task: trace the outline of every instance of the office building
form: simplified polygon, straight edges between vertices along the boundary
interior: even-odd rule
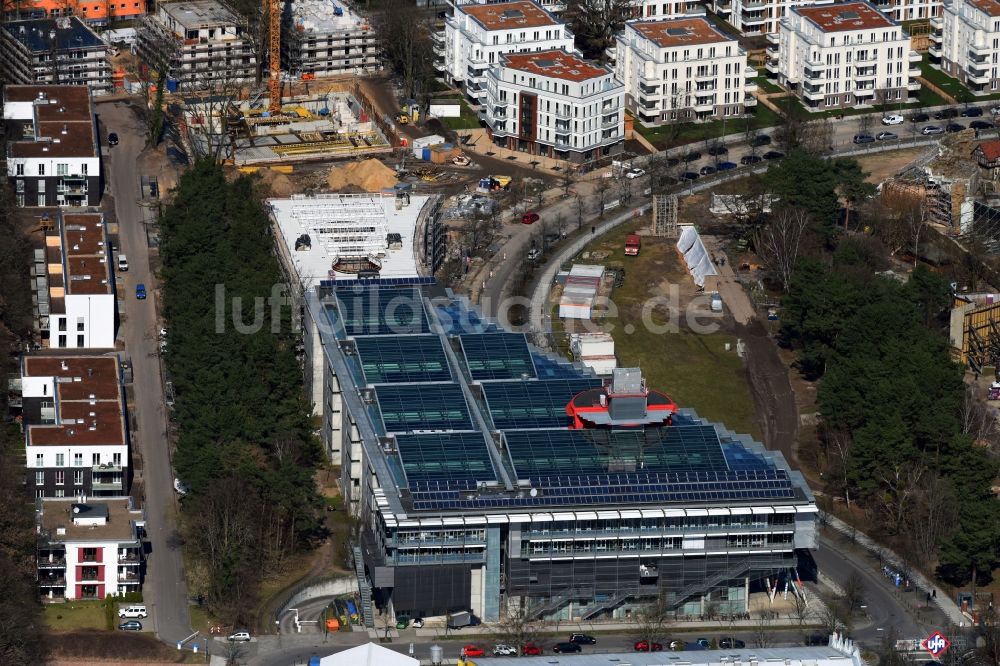
[[[73,85],[88,88],[95,96],[110,93],[113,89],[111,64],[108,58],[109,46],[86,24],[77,16],[54,19],[34,19],[4,23],[0,32],[0,79],[8,84]]]
[[[494,4],[469,4],[456,6],[453,14],[446,19],[444,32],[435,33],[435,52],[439,58],[439,64],[447,80],[454,84],[463,86],[470,98],[481,104],[485,103],[487,95],[486,82],[488,69],[498,64],[502,55],[514,53],[526,53],[556,49],[574,50],[574,39],[566,24],[535,2],[521,0]]]
[[[101,166],[100,149],[91,94],[86,86],[64,85],[60,86],[8,85],[3,89],[4,103],[3,121],[6,125],[7,143],[7,175],[15,195],[15,201],[18,207],[73,206],[98,206],[101,198]]]
[[[767,68],[785,85],[800,97],[805,107],[810,111],[878,105],[897,106],[918,93],[921,55],[911,49],[909,36],[898,23],[865,2],[848,2],[835,4],[826,3],[794,9],[782,20],[777,38],[777,53],[771,50]],[[776,35],[770,35],[773,44]]]
[[[485,115],[488,133],[495,144],[508,149],[583,164],[622,152],[624,140],[624,87],[607,67],[588,62],[578,55],[564,50],[544,51],[503,55],[487,72]]]
[[[616,77],[625,84],[627,106],[643,124],[654,125],[672,121],[690,121],[741,115],[757,102],[752,93],[758,88],[752,79],[758,74],[753,67],[748,67],[746,53],[739,45],[736,39],[725,34],[705,17],[690,17],[670,20],[629,22],[617,39]]]

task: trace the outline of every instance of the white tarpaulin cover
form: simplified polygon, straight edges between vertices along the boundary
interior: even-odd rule
[[[689,271],[695,283],[700,287],[704,287],[705,276],[718,275],[715,266],[699,235],[694,226],[682,224],[680,237],[676,245],[683,255]]]

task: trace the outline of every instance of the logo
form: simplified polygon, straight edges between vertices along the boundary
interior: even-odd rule
[[[927,651],[935,658],[940,656],[951,646],[951,642],[942,634],[937,630],[921,642],[921,648]]]

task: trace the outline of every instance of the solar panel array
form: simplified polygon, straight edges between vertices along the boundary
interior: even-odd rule
[[[494,380],[535,377],[536,373],[524,333],[495,332],[497,333],[469,334],[461,335],[460,339],[467,367],[473,380]]]
[[[524,380],[489,382],[483,384],[486,402],[495,427],[499,430],[542,428],[567,428],[572,420],[566,412],[566,406],[573,396],[585,390],[601,386],[603,381],[597,377],[577,379],[557,379],[541,381],[528,381]]]
[[[472,430],[473,426],[471,416],[461,387],[456,383],[442,384],[410,385],[406,384],[380,385],[376,391],[379,405],[386,432],[392,433],[425,430]]]
[[[404,473],[411,488],[418,488],[429,482],[453,482],[452,487],[466,488],[480,481],[496,482],[496,474],[482,433],[476,432],[453,433],[404,434],[396,436],[396,442]]]
[[[450,381],[452,377],[440,337],[433,335],[394,336],[393,335],[359,337],[355,340],[366,381],[370,384]]]
[[[423,308],[421,291],[414,287],[404,287],[388,288],[359,287],[354,289],[345,289],[336,291],[337,303],[337,315],[349,336],[372,335],[396,335],[425,333],[429,332],[429,324]]]

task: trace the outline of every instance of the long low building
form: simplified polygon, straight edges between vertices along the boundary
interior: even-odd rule
[[[503,609],[526,608],[532,617],[554,619],[625,617],[652,598],[662,598],[679,614],[699,615],[709,603],[723,612],[746,612],[751,592],[764,589],[765,579],[791,575],[801,555],[816,547],[816,503],[804,479],[779,454],[675,405],[666,394],[646,384],[638,370],[617,368],[610,380],[532,347],[523,333],[509,332],[482,318],[462,300],[415,279],[386,281],[329,281],[307,291],[304,337],[309,370],[306,379],[329,454],[342,471],[341,487],[347,504],[364,527],[354,552],[366,624],[374,625],[373,604],[391,613],[427,617],[468,610],[487,622],[499,620]]]

